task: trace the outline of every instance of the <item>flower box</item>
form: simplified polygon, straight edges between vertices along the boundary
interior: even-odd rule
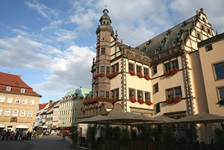
[[[181,101],[182,98],[180,97],[176,97],[172,100],[177,103]]]
[[[133,76],[135,75],[135,72],[133,71],[129,71],[130,75]]]
[[[93,99],[88,99],[83,101],[83,104],[87,104],[96,103],[98,100],[98,98],[91,98]]]
[[[167,99],[166,102],[167,104],[171,104],[173,101],[173,99],[171,98]]]
[[[112,98],[112,103],[114,103],[118,101],[118,98],[114,98],[113,100]]]
[[[103,73],[98,74],[99,77],[104,77],[106,75]]]
[[[170,75],[170,71],[166,72],[165,71],[164,76],[169,76]]]
[[[147,101],[146,104],[150,106],[151,104],[152,106],[152,102],[151,101]]]
[[[110,79],[111,79],[117,76],[118,74],[117,70],[116,72],[110,73],[112,74],[107,74],[106,77]]]
[[[93,77],[95,80],[98,76],[98,74],[95,74]]]
[[[171,71],[172,76],[173,75],[177,73],[178,71],[178,69],[174,69],[172,70]]]
[[[140,99],[137,101],[141,104],[145,103],[144,102],[144,100]]]
[[[139,78],[143,78],[143,75],[141,73],[137,73],[137,75]]]
[[[130,98],[130,101],[133,103],[137,102],[136,101],[136,99],[134,98]]]
[[[143,77],[147,80],[150,80],[150,77],[149,76],[145,76]]]

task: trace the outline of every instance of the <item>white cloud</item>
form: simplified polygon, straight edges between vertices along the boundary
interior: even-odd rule
[[[48,7],[47,6],[36,1],[30,2],[32,1],[27,1],[26,4],[30,9],[34,9],[35,10],[41,15],[46,18],[51,19],[52,17],[56,17],[58,14],[55,10]]]
[[[10,30],[15,36],[4,36],[5,38],[0,37],[0,49],[1,55],[0,64],[0,68],[26,68],[39,70],[43,72],[43,81],[33,86],[34,90],[44,96],[56,96],[63,97],[65,93],[80,86],[91,88],[91,74],[90,72],[95,49],[95,32],[100,18],[103,14],[102,12],[106,5],[112,21],[112,26],[114,30],[118,30],[118,38],[123,40],[126,45],[136,46],[177,24],[194,15],[197,9],[203,8],[215,30],[222,32],[224,31],[223,21],[224,17],[223,9],[224,1],[220,0],[213,1],[205,0],[171,0],[167,1],[163,0],[141,0],[137,1],[131,0],[97,0],[77,1],[64,1],[69,5],[67,9],[57,9],[48,3],[43,4],[38,1],[27,1],[26,4],[30,10],[34,10],[42,16],[44,21],[37,25],[34,31],[32,26],[24,25],[19,25],[19,28],[7,26],[7,30]],[[80,46],[78,45],[91,45],[90,47]],[[3,23],[1,27],[6,25]],[[0,29],[2,31],[5,29]]]
[[[13,38],[0,39],[0,45],[1,53],[0,66],[4,68],[6,67],[13,68],[24,68],[41,69],[39,70],[46,69],[47,67],[47,63],[49,59],[49,57],[42,54],[41,55],[41,51],[39,51],[43,46],[42,44],[31,40],[22,36],[18,36]]]
[[[46,76],[46,81],[38,84],[34,87],[37,89],[42,93],[54,91],[58,91],[65,92],[62,94],[64,94],[70,90],[74,89],[80,86],[86,87],[90,88],[91,84],[91,72],[90,74],[92,59],[95,55],[88,47],[84,47],[72,46],[65,50],[63,54],[59,57],[53,59],[51,64],[49,66],[50,74]]]

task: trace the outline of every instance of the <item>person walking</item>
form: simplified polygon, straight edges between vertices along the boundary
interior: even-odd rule
[[[82,134],[82,128],[80,127],[78,131],[78,141],[77,142],[79,148],[81,146]]]
[[[63,131],[62,136],[62,138],[63,136],[62,141],[65,141],[66,133],[67,132]]]

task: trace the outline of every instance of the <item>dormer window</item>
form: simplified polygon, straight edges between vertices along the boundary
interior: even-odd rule
[[[23,87],[21,90],[21,93],[25,93],[25,89]]]
[[[7,86],[6,89],[6,91],[11,91],[11,87],[9,86]]]

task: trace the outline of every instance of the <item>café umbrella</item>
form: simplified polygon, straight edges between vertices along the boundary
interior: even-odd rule
[[[204,124],[205,126],[205,130],[207,138],[208,145],[209,143],[209,139],[207,133],[207,124],[210,123],[215,123],[224,122],[224,116],[221,116],[213,114],[203,112],[198,114],[188,116],[177,120],[178,121],[174,121],[175,123],[184,124]]]

